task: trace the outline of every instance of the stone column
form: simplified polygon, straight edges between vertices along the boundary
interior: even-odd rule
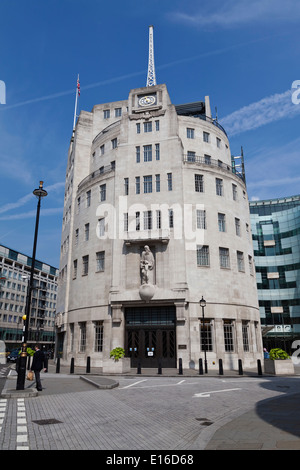
[[[111,304],[112,315],[111,346],[110,350],[111,350],[117,347],[121,347],[124,348],[125,342],[125,319],[124,314],[122,310],[122,304]]]

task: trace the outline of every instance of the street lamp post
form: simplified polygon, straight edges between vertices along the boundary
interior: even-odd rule
[[[43,181],[40,181],[39,188],[34,190],[33,193],[38,199],[35,228],[33,250],[30,277],[28,285],[28,291],[26,299],[25,316],[25,320],[23,329],[22,344],[22,350],[20,356],[18,367],[17,390],[24,390],[25,382],[26,369],[27,355],[27,344],[29,325],[30,311],[31,297],[33,285],[33,281],[35,264],[36,250],[38,231],[41,200],[43,197],[47,196],[47,191],[43,189]]]
[[[202,295],[202,297],[199,303],[200,303],[200,307],[202,308],[202,315],[203,333],[203,343],[204,355],[205,373],[209,372],[208,371],[207,366],[207,360],[206,353],[207,349],[206,344],[206,338],[204,320],[204,309],[206,306],[206,302]],[[201,318],[200,319],[201,321]]]

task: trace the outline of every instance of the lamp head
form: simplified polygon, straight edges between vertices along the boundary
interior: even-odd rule
[[[200,301],[201,302],[199,302],[201,307],[206,307],[206,302],[204,298],[203,299],[203,295],[201,299]]]

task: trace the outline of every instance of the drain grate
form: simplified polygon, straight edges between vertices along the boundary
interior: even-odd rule
[[[39,425],[46,425],[62,423],[62,422],[56,419],[45,419],[41,420],[35,420],[31,422],[38,424]]]
[[[201,422],[201,425],[206,426],[212,425],[214,423],[206,418],[195,418],[196,420]]]

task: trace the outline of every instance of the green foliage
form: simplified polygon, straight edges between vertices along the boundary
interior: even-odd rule
[[[110,352],[110,356],[112,359],[113,357],[115,361],[119,361],[119,359],[123,358],[125,355],[125,350],[123,348],[119,347],[115,348]]]
[[[270,359],[275,360],[279,359],[283,360],[288,359],[290,358],[288,354],[283,350],[279,348],[275,348],[270,350]]]

